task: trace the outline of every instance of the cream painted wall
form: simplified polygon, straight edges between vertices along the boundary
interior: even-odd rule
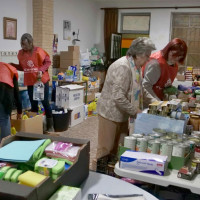
[[[20,39],[22,34],[26,32],[28,32],[32,34],[32,0],[0,0],[0,47],[0,51],[18,51],[20,48]],[[13,40],[3,39],[3,17],[6,17],[13,18],[17,19],[17,40]]]
[[[86,51],[87,47],[89,49],[94,46],[96,42],[97,26],[97,8],[95,2],[91,0],[54,0],[54,33],[58,33],[58,51],[64,51],[68,50],[68,46],[73,44],[72,43],[73,36],[72,33],[73,31],[77,32],[79,28],[79,35],[78,37],[81,41],[76,44],[79,45],[82,51]],[[70,34],[71,40],[63,40],[63,20],[67,20],[71,21],[71,32]]]
[[[104,14],[104,10],[100,10],[100,8],[111,7],[127,7],[125,8],[134,7],[159,7],[166,6],[164,7],[183,6],[200,6],[200,1],[198,0],[170,0],[166,1],[162,0],[151,0],[151,4],[149,1],[145,0],[105,0],[94,0],[97,2],[99,9],[98,13],[97,28],[98,37],[97,38],[97,45],[99,49],[99,51],[104,52],[103,31],[102,26],[103,28]],[[171,13],[174,12],[200,12],[200,9],[196,9],[190,8],[188,9],[131,9],[120,9],[119,12],[119,23],[120,21],[120,13],[124,12],[127,13],[150,12],[151,14],[150,31],[150,37],[156,45],[157,49],[158,50],[162,49],[169,41],[170,37],[170,33]],[[119,28],[120,26],[120,22],[119,25],[118,30],[120,30]]]
[[[103,31],[104,15],[104,11],[99,8],[105,7],[128,7],[169,6],[200,6],[200,0],[170,0],[166,1],[162,0],[151,0],[151,4],[148,0],[54,0],[54,33],[58,33],[59,38],[58,51],[62,51],[67,50],[67,47],[72,44],[73,41],[63,40],[63,20],[70,20],[72,25],[72,30],[76,32],[80,30],[79,39],[82,40],[76,44],[80,45],[82,52],[96,45],[100,52],[104,52],[104,36]],[[0,29],[0,51],[16,51],[20,49],[20,38],[23,33],[27,32],[32,33],[32,0],[0,0],[0,27],[3,27],[3,17],[7,17],[16,18],[18,23],[17,40],[9,40],[3,39],[3,28]],[[164,47],[169,40],[171,12],[200,12],[200,9],[135,9],[131,10],[121,9],[120,12],[151,12],[150,36],[156,45],[158,50]],[[71,33],[72,38],[72,31]]]

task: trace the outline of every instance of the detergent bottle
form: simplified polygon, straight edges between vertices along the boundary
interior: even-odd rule
[[[38,73],[38,78],[37,82],[33,85],[33,100],[40,101],[44,100],[44,85],[42,81],[41,82],[42,73],[40,70]]]
[[[11,135],[15,135],[17,131],[16,130],[14,126],[12,126],[11,129]]]
[[[93,106],[91,102],[88,106],[88,117],[92,116],[93,108]]]

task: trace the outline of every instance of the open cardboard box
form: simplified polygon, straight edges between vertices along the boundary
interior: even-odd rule
[[[60,177],[58,177],[54,182],[49,176],[41,183],[34,188],[23,185],[2,180],[0,180],[0,199],[7,200],[13,199],[17,199],[22,200],[22,199],[31,200],[45,200],[51,197],[51,196],[61,185],[65,185],[77,187],[81,185],[81,184],[87,177],[89,173],[89,160],[90,144],[89,140],[72,138],[62,137],[47,135],[40,135],[32,133],[28,134],[22,132],[18,132],[15,136],[9,136],[1,140],[0,148],[13,141],[18,140],[29,140],[46,139],[50,139],[53,141],[71,142],[71,143],[82,146],[80,151],[79,151],[77,159],[71,167],[67,170],[62,173]]]
[[[29,118],[27,119],[17,119],[17,114],[15,114],[11,115],[11,126],[14,126],[16,130],[16,131],[20,132],[19,131],[23,132],[34,133],[43,134],[43,116],[42,114],[38,115],[34,112],[28,112],[26,113]]]

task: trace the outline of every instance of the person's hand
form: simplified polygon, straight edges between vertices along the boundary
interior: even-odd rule
[[[42,71],[38,71],[37,78],[40,78],[41,80],[42,76]]]
[[[22,119],[22,114],[17,113],[17,119]]]

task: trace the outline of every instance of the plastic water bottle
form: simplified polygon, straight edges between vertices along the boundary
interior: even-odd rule
[[[34,84],[33,89],[33,100],[40,101],[44,100],[44,85],[42,81],[41,82],[41,78],[38,78],[37,82]],[[39,72],[38,71],[39,75],[42,75],[39,73],[41,73],[43,72]]]
[[[79,81],[82,81],[83,77],[83,74],[82,67],[80,67],[79,76]]]

